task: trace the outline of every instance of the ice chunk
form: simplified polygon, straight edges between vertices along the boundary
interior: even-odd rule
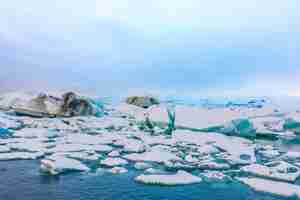
[[[257,178],[237,178],[238,180],[252,188],[256,191],[261,192],[269,193],[271,194],[280,196],[285,197],[295,197],[300,198],[300,186],[287,183],[274,181]]]
[[[136,162],[138,163],[135,163],[134,167],[139,170],[144,170],[152,167],[152,165],[148,163],[140,162]]]
[[[53,148],[49,149],[48,148],[48,152],[72,152],[89,151],[105,152],[109,152],[113,150],[114,149],[110,146],[106,145],[94,145],[76,144],[59,144]]]
[[[278,180],[294,182],[300,175],[300,173],[299,168],[283,161],[273,161],[275,162],[271,162],[264,165],[258,164],[254,164],[247,166],[241,168],[241,171],[249,173],[258,176],[265,177]]]
[[[203,175],[207,181],[220,181],[229,180],[230,178],[230,177],[221,172],[215,171],[205,171],[207,172],[203,173]]]
[[[41,160],[41,170],[44,172],[50,173],[51,175],[55,175],[69,171],[88,171],[89,169],[88,167],[83,164],[79,161],[61,156],[62,157],[58,157],[54,160],[45,160],[47,159]]]
[[[100,164],[103,165],[110,167],[118,166],[127,165],[128,163],[127,161],[121,158],[109,158],[111,157],[107,158],[101,161]]]
[[[4,145],[0,145],[0,153],[6,153],[10,151],[10,148],[9,147]]]
[[[8,116],[4,115],[0,115],[0,128],[7,129],[18,129],[22,127],[22,123],[18,120],[16,119],[12,119]]]
[[[114,167],[108,170],[108,171],[114,174],[118,174],[127,173],[128,171],[126,168],[122,167]]]
[[[198,164],[198,168],[200,169],[215,170],[225,170],[230,169],[230,165],[226,163],[218,163],[214,161],[203,161],[205,162],[201,162]]]
[[[119,151],[116,150],[111,152],[108,154],[108,156],[113,157],[119,157],[120,155]]]
[[[256,130],[253,125],[251,121],[248,119],[235,119],[237,120],[232,120],[231,122],[226,124],[220,131],[228,135],[234,135],[244,137],[255,137],[256,135]]]
[[[32,152],[46,152],[49,144],[40,142],[40,141],[33,140],[27,139],[29,140],[24,140],[23,142],[15,143],[9,143],[8,146],[13,150],[21,151]]]
[[[122,146],[123,148],[123,152],[133,153],[137,153],[144,152],[146,148],[144,144],[141,141],[133,139],[122,139],[115,143],[114,144],[118,146]]]
[[[223,158],[232,164],[247,164],[256,162],[256,159],[254,151],[255,150],[255,146],[252,141],[247,139],[233,136],[227,136],[222,134],[214,133],[195,132],[183,130],[178,130],[173,133],[173,139],[177,142],[185,142],[190,144],[194,144],[199,146],[203,146],[209,144],[223,151],[227,152],[227,156]]]
[[[201,178],[193,175],[185,171],[181,170],[179,170],[176,174],[168,175],[141,175],[135,178],[136,181],[147,184],[167,185],[172,186],[179,185],[183,185],[199,183],[203,180]]]
[[[40,152],[35,153],[23,152],[10,152],[8,153],[0,153],[0,161],[13,160],[32,160],[36,159],[41,158],[44,154]]]
[[[152,150],[151,151],[142,153],[141,154],[135,153],[126,155],[123,157],[129,160],[137,162],[138,161],[142,162],[145,161],[153,162],[162,163],[172,160],[181,160],[179,157],[172,153],[166,151]]]
[[[299,161],[300,161],[300,152],[292,151],[288,151],[287,153],[282,156],[282,159],[289,161],[294,161],[292,162]]]
[[[14,132],[14,137],[29,138],[40,138],[38,137],[45,138],[51,138],[59,136],[59,132],[55,131],[47,130],[49,129],[39,128],[25,128]]]

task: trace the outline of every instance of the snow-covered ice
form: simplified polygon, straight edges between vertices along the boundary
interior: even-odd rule
[[[300,198],[300,186],[287,183],[274,181],[262,179],[260,178],[237,178],[238,180],[247,185],[256,191],[261,192],[268,193],[284,197],[291,197],[289,198],[295,197]]]
[[[193,184],[202,182],[202,179],[187,172],[182,170],[179,170],[176,174],[166,175],[141,175],[135,178],[136,181],[146,184],[169,185],[167,186],[182,185]]]

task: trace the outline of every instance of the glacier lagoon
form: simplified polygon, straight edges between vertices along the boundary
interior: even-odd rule
[[[293,121],[291,128],[298,123],[298,116],[295,105],[292,111],[280,111],[278,105],[275,110],[267,107],[264,101],[256,101],[216,103],[205,102],[205,104],[194,105],[176,100],[167,101],[176,105],[179,128],[170,136],[164,136],[161,127],[154,128],[154,134],[138,128],[132,120],[143,120],[143,112],[148,111],[151,121],[165,122],[164,113],[159,107],[149,110],[122,104],[114,106],[107,106],[107,116],[99,118],[87,117],[63,118],[36,118],[13,115],[10,111],[1,113],[2,134],[6,135],[0,141],[1,176],[6,182],[0,186],[0,199],[132,199],[273,199],[282,199],[286,196],[294,199],[294,189],[289,193],[284,193],[269,191],[262,187],[249,187],[238,180],[239,176],[246,177],[256,177],[255,173],[265,176],[263,180],[270,180],[274,187],[278,182],[289,189],[294,187],[298,190],[299,180],[288,183],[283,182],[287,176],[298,178],[300,152],[299,138],[295,133],[297,129],[290,132],[285,132],[283,123]],[[141,174],[150,174],[156,184],[150,185],[135,181]],[[255,171],[250,174],[241,173],[242,166],[251,167],[255,164],[267,172]],[[217,133],[208,131],[201,132],[197,129],[213,126],[220,123],[224,123],[222,128],[214,129]],[[243,135],[245,131],[250,133],[254,132],[259,135],[266,135],[271,138],[248,138]],[[241,117],[249,116],[249,121],[245,128],[242,121],[231,121]],[[168,176],[171,175],[171,186],[164,186],[160,174],[167,178],[163,178],[169,184]],[[178,170],[185,170],[183,176],[174,176]],[[225,115],[226,119],[215,117],[221,113]],[[183,187],[182,183],[194,183]],[[146,175],[145,181],[150,178]]]

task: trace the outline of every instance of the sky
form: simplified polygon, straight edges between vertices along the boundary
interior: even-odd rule
[[[84,1],[64,0],[41,1],[37,0],[8,0],[0,3],[0,64],[1,68],[0,79],[0,91],[13,90],[76,90],[104,95],[135,94],[140,93],[197,96],[211,96],[296,95],[300,96],[300,4],[299,0],[229,0],[225,1],[213,0],[146,0],[88,0]]]

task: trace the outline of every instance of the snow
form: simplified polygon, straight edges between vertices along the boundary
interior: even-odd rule
[[[268,193],[284,197],[295,197],[300,198],[300,186],[287,183],[274,181],[257,178],[237,178],[238,180],[252,188],[256,191],[261,192]]]
[[[187,172],[182,170],[179,170],[176,174],[168,175],[141,175],[135,178],[136,181],[146,184],[169,185],[168,186],[182,185],[193,184],[202,182],[202,179]]]

